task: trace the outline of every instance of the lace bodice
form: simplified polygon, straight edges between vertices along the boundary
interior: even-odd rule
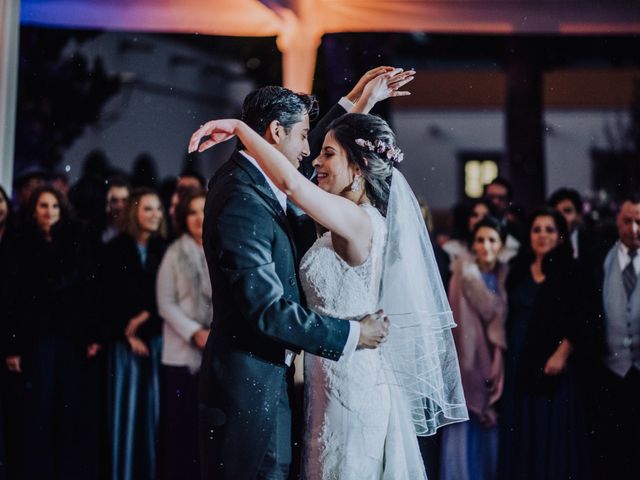
[[[340,318],[356,318],[375,311],[378,306],[379,287],[386,234],[385,219],[376,208],[370,205],[363,204],[361,207],[369,214],[372,224],[371,250],[365,262],[360,265],[353,267],[348,264],[337,254],[332,245],[331,232],[327,232],[315,242],[303,258],[300,267],[301,284],[309,306],[319,313]]]

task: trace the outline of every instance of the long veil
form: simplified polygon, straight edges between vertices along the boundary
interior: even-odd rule
[[[469,419],[463,393],[456,351],[451,330],[455,324],[434,256],[433,249],[416,199],[404,176],[394,167],[387,213],[387,239],[383,262],[380,302],[391,322],[389,340],[380,348],[390,372],[385,372],[387,380],[401,386],[408,404],[417,436],[433,435],[440,426]]]

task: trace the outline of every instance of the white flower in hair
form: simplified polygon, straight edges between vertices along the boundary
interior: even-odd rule
[[[370,140],[365,140],[361,138],[357,138],[355,141],[356,144],[362,147],[367,147],[370,151],[374,151],[375,147],[372,142],[368,141]]]
[[[370,151],[385,155],[387,159],[392,161],[395,163],[399,163],[403,160],[404,156],[400,149],[391,145],[389,145],[380,139],[376,139],[374,143],[370,141],[360,138],[355,139],[355,143],[361,147],[366,148]]]
[[[390,146],[388,151],[387,151],[386,155],[388,159],[394,161],[392,162],[398,163],[402,162],[404,158],[404,155],[399,148],[391,146]]]

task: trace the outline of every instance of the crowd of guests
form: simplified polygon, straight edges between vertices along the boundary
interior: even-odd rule
[[[185,171],[163,196],[159,190],[120,175],[101,178],[92,167],[73,187],[62,189],[40,172],[27,174],[16,182],[15,205],[0,187],[0,322],[2,365],[0,409],[0,479],[191,479],[199,477],[197,434],[197,375],[212,316],[211,286],[202,244],[205,195],[204,180],[197,172]]]
[[[553,193],[545,205],[532,210],[525,221],[512,209],[510,185],[500,177],[485,187],[485,196],[458,212],[460,229],[456,237],[435,242],[449,256],[441,274],[448,279],[448,295],[457,325],[454,334],[470,421],[444,428],[440,440],[440,466],[438,475],[441,480],[483,480],[640,478],[640,415],[640,288],[636,288],[640,267],[637,252],[640,247],[640,196],[631,195],[621,200],[615,218],[615,237],[613,244],[603,222],[589,227],[583,219],[584,205],[577,191],[564,188]]]
[[[109,175],[98,155],[78,183],[70,186],[64,175],[49,179],[31,174],[16,182],[15,204],[0,186],[0,329],[3,366],[0,393],[0,479],[194,479],[199,477],[197,434],[197,382],[202,351],[210,333],[212,289],[202,246],[205,193],[204,178],[188,170],[166,188],[154,189],[147,175]],[[511,187],[500,177],[485,187],[484,197],[453,211],[455,229],[433,242],[457,326],[454,333],[470,421],[445,427],[426,452],[429,477],[443,480],[640,478],[640,287],[636,288],[640,265],[640,196],[629,196],[619,203],[614,241],[597,226],[583,221],[584,204],[576,190],[560,189],[526,218],[513,208]]]

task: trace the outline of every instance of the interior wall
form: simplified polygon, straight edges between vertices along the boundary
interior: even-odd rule
[[[405,159],[401,167],[416,194],[424,198],[433,209],[448,209],[462,198],[458,155],[462,152],[504,152],[504,113],[498,110],[449,111],[435,110],[395,110],[391,116],[400,147],[405,153]],[[544,115],[546,131],[545,145],[546,167],[546,194],[562,186],[574,188],[584,194],[591,193],[591,167],[590,150],[594,147],[606,148],[605,125],[614,126],[627,118],[623,112],[610,110],[548,110]]]

